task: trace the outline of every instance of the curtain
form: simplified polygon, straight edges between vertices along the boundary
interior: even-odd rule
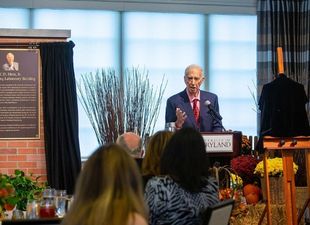
[[[257,41],[257,95],[259,100],[263,85],[273,80],[274,76],[278,73],[277,68],[277,55],[276,51],[277,47],[282,47],[283,51],[284,65],[284,72],[286,76],[304,85],[306,93],[309,99],[310,93],[310,38],[310,0],[257,0],[257,20],[258,24]],[[294,154],[294,160],[299,165],[299,169],[296,175],[296,186],[302,186],[306,185],[305,160],[303,151],[296,151]],[[308,118],[310,118],[310,106],[309,101],[306,107]],[[260,122],[258,119],[258,128]]]
[[[78,136],[78,115],[77,100],[75,78],[73,63],[73,54],[74,42],[66,42],[40,43],[40,49],[42,68],[42,88],[43,98],[44,130],[46,157],[46,161],[48,185],[54,188],[67,190],[69,194],[73,194],[75,182],[81,168],[81,160]]]
[[[307,96],[309,97],[310,93],[309,77],[310,69],[310,0],[257,0],[257,20],[258,24],[257,45],[257,76],[258,98],[259,98],[263,85],[271,81],[277,73],[277,56],[276,51],[277,47],[282,47],[283,51],[284,65],[284,72],[286,76],[304,85]],[[310,118],[310,104],[307,104],[307,108],[308,118]]]

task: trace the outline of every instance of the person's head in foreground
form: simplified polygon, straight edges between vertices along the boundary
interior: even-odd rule
[[[201,188],[205,187],[208,182],[207,180],[209,172],[209,160],[206,152],[205,143],[203,138],[199,132],[193,128],[182,128],[175,133],[170,140],[165,149],[162,156],[161,161],[161,174],[165,174],[168,175],[185,189],[191,192],[199,192]]]
[[[109,144],[100,147],[92,154],[86,162],[76,184],[76,190],[74,196],[74,200],[67,214],[64,218],[62,224],[75,225],[117,225],[121,224],[130,225],[147,225],[147,212],[144,201],[142,186],[141,176],[135,161],[130,157],[122,147],[116,144]]]

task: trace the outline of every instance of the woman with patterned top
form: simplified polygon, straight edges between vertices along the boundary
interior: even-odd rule
[[[167,145],[162,156],[160,164],[161,174],[165,174],[165,176],[157,176],[150,179],[147,184],[145,190],[145,198],[149,208],[149,225],[162,225],[166,224],[173,225],[198,225],[202,223],[201,215],[208,206],[215,204],[219,202],[218,193],[218,187],[214,179],[209,178],[208,174],[209,168],[209,162],[205,147],[205,143],[200,133],[192,128],[182,128],[175,133]]]
[[[166,145],[169,141],[173,134],[173,132],[165,130],[160,130],[162,131],[158,131],[153,135],[151,136],[146,148],[146,151],[145,156],[142,162],[142,176],[144,184],[144,188],[149,179],[155,176],[161,175],[160,170],[160,160]]]

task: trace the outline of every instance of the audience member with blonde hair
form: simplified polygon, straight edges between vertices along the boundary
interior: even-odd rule
[[[151,177],[160,175],[160,159],[162,155],[163,151],[174,132],[162,130],[164,131],[159,131],[155,133],[155,134],[151,136],[146,148],[146,151],[145,156],[142,162],[142,174],[144,183],[145,186],[147,182]]]
[[[65,225],[118,225],[122,224],[127,225],[147,225],[147,213],[146,206],[144,202],[141,177],[139,170],[135,162],[125,151],[122,147],[116,144],[109,144],[100,147],[94,152],[86,162],[77,182],[74,196],[74,200],[68,212],[64,218],[62,224]]]

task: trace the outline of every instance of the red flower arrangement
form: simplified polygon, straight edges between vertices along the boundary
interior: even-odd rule
[[[250,155],[242,155],[232,159],[230,163],[231,165],[232,170],[242,178],[243,182],[243,184],[253,183],[255,180],[256,175],[254,173],[255,168],[258,163],[258,160],[254,157]]]

